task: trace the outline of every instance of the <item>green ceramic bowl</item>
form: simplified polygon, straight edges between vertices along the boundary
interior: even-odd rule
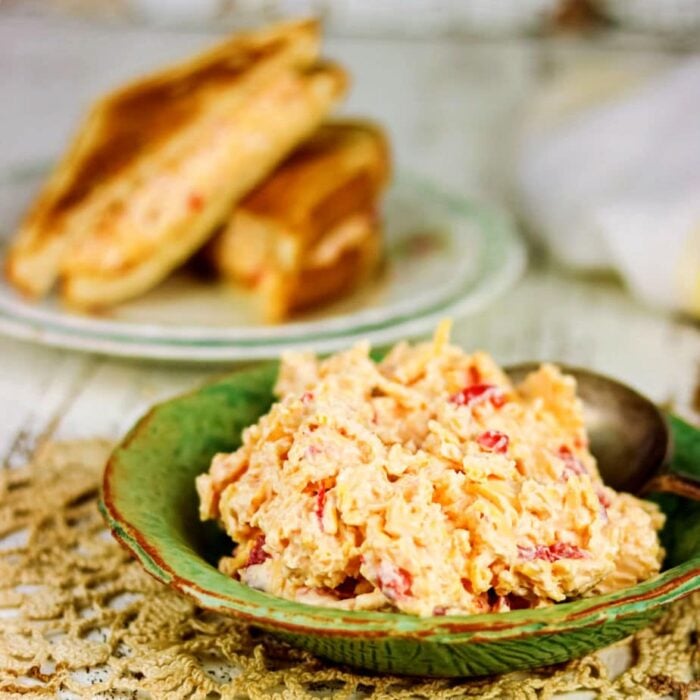
[[[667,495],[658,499],[669,518],[663,535],[668,552],[666,570],[650,581],[616,593],[540,609],[494,614],[421,618],[397,613],[340,611],[291,602],[252,589],[218,572],[216,561],[230,545],[214,525],[199,523],[194,478],[208,467],[212,454],[237,448],[242,430],[270,407],[277,368],[276,362],[239,372],[195,392],[158,405],[136,425],[113,454],[105,471],[102,509],[113,532],[155,578],[194,598],[201,606],[241,619],[322,657],[372,671],[428,676],[475,676],[561,662],[609,644],[648,624],[670,603],[700,588],[700,505]],[[700,432],[671,416],[677,467],[700,475]]]

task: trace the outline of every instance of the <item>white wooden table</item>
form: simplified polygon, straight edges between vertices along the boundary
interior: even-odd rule
[[[592,368],[618,378],[700,424],[699,406],[692,406],[700,381],[700,333],[695,326],[640,307],[614,282],[572,280],[554,270],[531,271],[511,293],[478,315],[457,321],[453,337],[466,348],[486,348],[505,364],[531,359],[549,359]],[[187,389],[232,366],[201,366],[113,359],[40,347],[0,338],[0,453],[11,466],[21,463],[40,440],[96,437],[116,438],[123,434],[149,405]]]
[[[505,45],[363,40],[330,41],[329,53],[350,66],[356,85],[347,110],[376,117],[389,127],[398,161],[457,190],[489,199],[502,198],[515,114],[542,71],[590,50],[577,44],[552,42],[544,46],[523,41]],[[697,325],[641,307],[613,280],[575,278],[534,257],[534,266],[517,287],[487,310],[456,323],[455,339],[469,349],[486,348],[504,363],[533,359],[550,359],[593,368],[619,378],[699,423],[697,386],[700,381],[700,333]],[[210,39],[196,34],[148,34],[135,30],[122,34],[110,29],[88,29],[69,25],[51,26],[35,21],[0,16],[0,170],[18,169],[55,157],[79,112],[98,91],[161,61],[184,54]],[[40,347],[0,338],[0,453],[6,465],[18,465],[43,440],[101,436],[116,439],[150,406],[228,368],[119,360]],[[611,60],[630,59],[605,43],[594,50],[609,54]],[[625,660],[612,653],[610,664],[620,667]],[[0,221],[0,232],[10,224]]]

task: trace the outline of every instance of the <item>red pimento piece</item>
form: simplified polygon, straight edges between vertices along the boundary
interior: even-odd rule
[[[560,542],[558,542],[549,546],[548,550],[553,560],[564,559],[580,559],[587,558],[587,553],[578,546]]]
[[[201,211],[204,205],[204,200],[202,196],[195,192],[191,192],[188,198],[188,207],[193,211],[197,212]]]
[[[498,389],[498,392],[493,394],[490,398],[492,405],[497,409],[502,407],[506,402],[506,398],[502,391]]]
[[[612,504],[608,496],[603,489],[597,489],[597,496],[600,503],[605,509],[609,508]]]
[[[316,505],[315,512],[318,518],[321,529],[323,531],[323,515],[326,499],[326,490],[325,485],[321,483],[318,490],[316,498]]]
[[[383,594],[391,600],[396,600],[411,595],[412,575],[403,568],[397,567],[390,562],[385,561],[380,564],[377,570],[378,585]]]
[[[481,375],[478,369],[475,365],[470,365],[467,372],[467,386],[476,385],[482,383]]]
[[[255,543],[249,554],[246,566],[260,565],[271,556],[271,555],[264,550],[263,547],[265,543],[265,535],[259,535],[256,539]]]
[[[568,446],[562,445],[559,449],[557,455],[563,460],[565,467],[565,472],[579,475],[588,474],[587,470],[585,466],[578,457],[576,457]]]
[[[509,437],[505,434],[496,430],[488,430],[477,437],[477,443],[483,448],[488,451],[502,454],[506,453],[509,445]]]
[[[552,562],[562,559],[580,559],[587,558],[587,553],[579,547],[565,543],[559,542],[548,546],[542,545],[538,545],[534,547],[518,547],[519,553],[522,559],[529,560],[537,559]]]
[[[491,384],[476,384],[464,388],[450,397],[450,401],[458,405],[472,406],[489,400],[495,408],[499,408],[504,405],[506,399],[502,391],[498,386]]]
[[[604,491],[600,488],[596,489],[596,493],[599,503],[599,509],[600,515],[604,522],[609,522],[608,509],[612,504],[610,500]]]

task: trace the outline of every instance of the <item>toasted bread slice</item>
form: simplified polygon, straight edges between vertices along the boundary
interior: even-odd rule
[[[339,289],[350,288],[349,280],[366,271],[365,267],[378,258],[380,233],[375,218],[376,202],[388,178],[389,160],[387,143],[381,129],[367,122],[338,121],[325,124],[306,142],[299,147],[271,176],[240,203],[227,226],[210,244],[208,253],[214,265],[224,276],[257,288],[267,300],[263,302],[268,320],[278,320],[298,309],[337,295]],[[330,281],[311,286],[303,291],[297,282],[310,281],[313,269],[319,279],[332,270],[338,271],[338,260],[356,260],[341,274],[336,274],[338,290]],[[290,296],[285,304],[282,297],[286,288]],[[376,242],[369,245],[371,236],[376,237]],[[372,250],[372,255],[358,252]]]
[[[92,233],[72,246],[64,257],[61,269],[63,297],[70,305],[93,309],[108,306],[138,295],[159,282],[194,253],[230,213],[236,201],[257,185],[297,144],[316,128],[345,90],[345,74],[340,68],[327,64],[302,71],[288,71],[259,89],[228,118],[217,117],[203,129],[199,139],[185,155],[144,176],[129,198],[121,198],[98,211],[92,220]]]
[[[296,270],[286,270],[280,267],[268,270],[261,278],[256,288],[259,292],[263,315],[269,323],[280,322],[296,313],[334,300],[350,292],[371,275],[381,258],[381,232],[376,210],[370,209],[346,217],[329,231],[328,235],[310,250],[303,265]]]
[[[175,261],[201,242],[204,229],[242,192],[257,181],[255,176],[246,174],[240,185],[241,168],[229,165],[220,181],[207,161],[211,149],[237,147],[244,141],[256,143],[261,159],[255,170],[260,178],[324,115],[344,83],[339,71],[317,71],[303,78],[297,73],[317,61],[320,31],[314,21],[302,21],[235,36],[200,56],[122,87],[96,103],[74,142],[49,179],[20,228],[6,263],[7,278],[27,294],[37,296],[45,294],[56,280],[67,252],[84,238],[96,237],[107,242],[115,230],[125,245],[103,248],[93,269],[79,253],[80,263],[66,268],[83,270],[98,278],[126,272],[136,276],[126,284],[124,292],[111,288],[93,298],[81,280],[72,280],[68,289],[75,289],[74,301],[91,305],[114,301],[147,287],[164,274],[167,265],[147,264],[154,269],[147,273],[138,266],[149,254],[146,249],[160,250],[176,240],[179,251],[169,255]],[[297,111],[296,128],[283,128],[286,136],[278,138],[279,120],[268,120],[272,133],[238,123],[264,112],[266,106],[283,109],[288,98],[294,103]],[[209,196],[191,227],[190,210],[200,208],[195,183],[174,181],[188,158],[197,162],[202,186]],[[247,143],[246,166],[257,147]],[[183,207],[176,197],[185,197],[191,206]],[[180,241],[181,231],[188,230],[187,241]],[[149,199],[159,189],[159,202]],[[191,177],[195,167],[189,167],[184,174]],[[182,211],[189,223],[180,225]]]

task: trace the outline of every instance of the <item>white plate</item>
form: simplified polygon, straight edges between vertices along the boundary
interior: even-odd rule
[[[277,356],[281,351],[297,347],[312,347],[318,351],[331,351],[363,336],[377,343],[426,332],[438,318],[479,309],[517,280],[524,263],[523,247],[508,220],[502,214],[447,195],[413,176],[402,176],[387,195],[384,210],[387,247],[387,264],[379,278],[346,298],[291,323],[271,327],[258,323],[253,297],[246,291],[197,279],[194,275],[183,270],[149,293],[112,311],[109,316],[89,317],[63,310],[54,297],[35,305],[21,298],[4,282],[0,283],[0,332],[46,344],[117,355],[203,361],[248,359]],[[14,217],[2,205],[23,200],[32,180],[24,177],[24,188],[15,177],[0,184],[0,211],[4,225]]]

